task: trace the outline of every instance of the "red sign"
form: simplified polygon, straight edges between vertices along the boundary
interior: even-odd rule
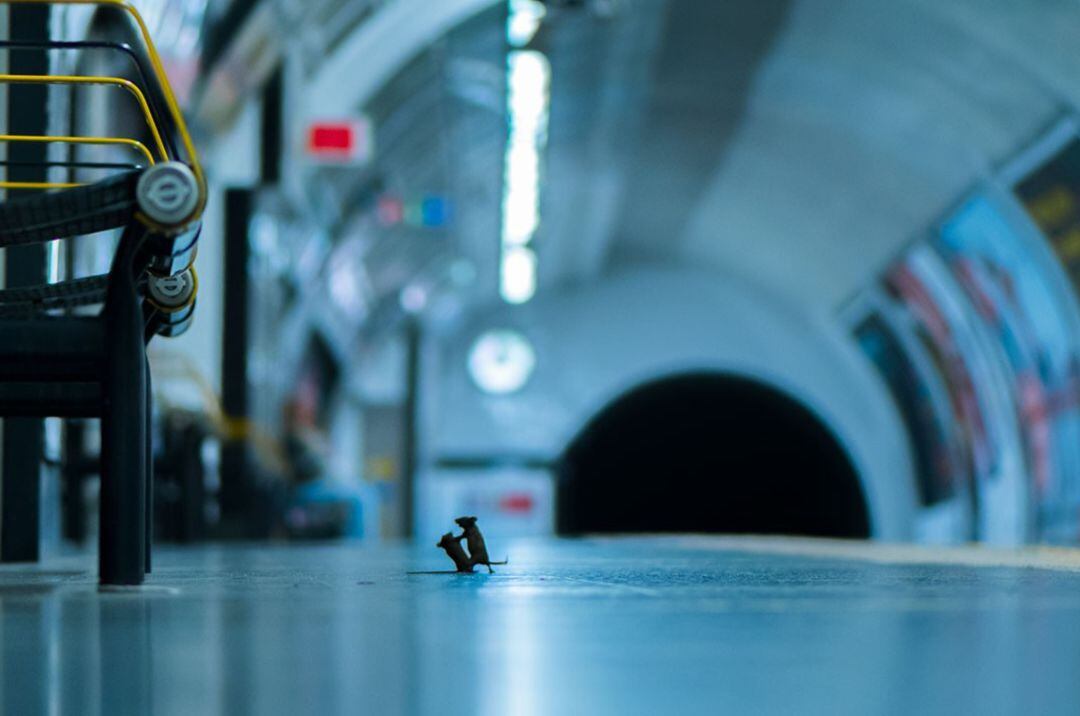
[[[306,154],[315,160],[334,163],[362,163],[370,158],[372,145],[370,123],[363,117],[344,120],[315,121],[308,125],[306,135]]]
[[[499,508],[502,512],[515,513],[531,513],[535,505],[533,496],[527,493],[512,493],[503,496],[499,501]]]

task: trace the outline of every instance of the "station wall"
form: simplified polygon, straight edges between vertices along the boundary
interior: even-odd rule
[[[755,379],[794,397],[817,415],[839,440],[861,475],[875,537],[897,540],[912,536],[915,500],[905,435],[882,385],[848,339],[828,323],[740,278],[720,273],[675,267],[624,271],[591,284],[541,296],[525,307],[499,307],[478,316],[469,328],[439,347],[438,369],[425,377],[427,480],[439,480],[453,473],[439,464],[522,464],[556,460],[591,418],[624,393],[658,378],[696,371],[717,371]],[[469,347],[480,334],[491,328],[517,329],[533,343],[537,358],[534,376],[520,392],[506,396],[486,395],[473,384],[466,369]]]

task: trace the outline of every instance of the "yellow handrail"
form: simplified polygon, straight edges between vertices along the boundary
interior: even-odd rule
[[[137,139],[130,139],[126,137],[76,137],[50,136],[31,134],[0,134],[0,142],[18,143],[19,140],[28,143],[51,143],[77,145],[107,145],[130,147],[144,156],[151,167],[155,163],[148,147]],[[70,189],[72,185],[65,185],[56,181],[43,181],[42,185],[49,185],[39,188],[52,189]],[[15,181],[0,181],[0,189],[27,189],[31,187],[16,187],[10,185],[17,184],[29,184]]]
[[[155,375],[167,380],[171,377],[185,378],[191,381],[202,396],[205,412],[217,435],[225,442],[250,441],[259,457],[266,458],[277,471],[284,471],[287,461],[279,441],[249,418],[228,415],[216,390],[190,357],[184,354],[159,349],[147,351]],[[163,405],[168,406],[167,393],[161,390],[163,380],[154,380],[155,399]]]
[[[61,189],[70,189],[86,185],[81,183],[57,182],[29,182],[7,181],[0,181],[0,189],[7,190],[38,190]]]
[[[156,163],[148,147],[140,141],[129,138],[85,136],[55,136],[33,135],[16,135],[0,134],[0,143],[6,142],[57,143],[99,145],[120,145],[127,146],[141,153],[152,166]]]
[[[166,149],[161,135],[142,90],[135,84],[125,79],[113,77],[89,76],[18,75],[0,74],[0,84],[57,84],[115,86],[125,89],[131,93],[137,101],[153,137],[154,143],[162,161],[168,161],[170,157]]]
[[[0,134],[0,142],[55,143],[83,144],[92,145],[120,145],[129,147],[143,155],[151,166],[156,163],[148,147],[138,140],[128,138],[108,137],[63,136],[17,135]],[[22,182],[0,181],[0,189],[10,189],[14,190],[29,189],[65,189],[84,185],[59,182]]]
[[[193,142],[166,74],[164,67],[145,22],[135,7],[126,0],[0,0],[0,5],[31,4],[72,5],[91,5],[101,7],[111,7],[129,14],[137,25],[151,63],[165,99],[167,107],[185,150],[191,168],[203,190],[201,193],[202,199],[199,209],[200,213],[206,201],[205,178]]]

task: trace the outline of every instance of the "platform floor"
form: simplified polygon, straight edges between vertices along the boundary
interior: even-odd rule
[[[443,558],[433,547],[208,547],[160,550],[151,588],[132,593],[98,593],[89,560],[68,558],[33,567],[0,567],[1,674],[3,714],[523,714],[1080,714],[1080,558],[1073,552],[1002,553],[979,550],[925,550],[811,542],[687,537],[495,543],[492,550],[513,560],[495,576],[409,575],[410,570],[444,569]]]

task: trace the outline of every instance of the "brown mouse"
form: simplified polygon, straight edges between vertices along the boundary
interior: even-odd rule
[[[457,540],[466,539],[468,550],[472,565],[480,564],[487,567],[490,573],[495,573],[491,566],[508,564],[508,559],[501,562],[492,562],[488,554],[483,536],[476,524],[477,520],[475,516],[458,517],[454,522],[463,529],[462,535],[456,536]]]
[[[456,538],[449,532],[443,535],[440,541],[436,546],[445,550],[448,555],[454,562],[458,572],[467,573],[472,573],[474,563],[466,553],[460,542],[460,538]]]

